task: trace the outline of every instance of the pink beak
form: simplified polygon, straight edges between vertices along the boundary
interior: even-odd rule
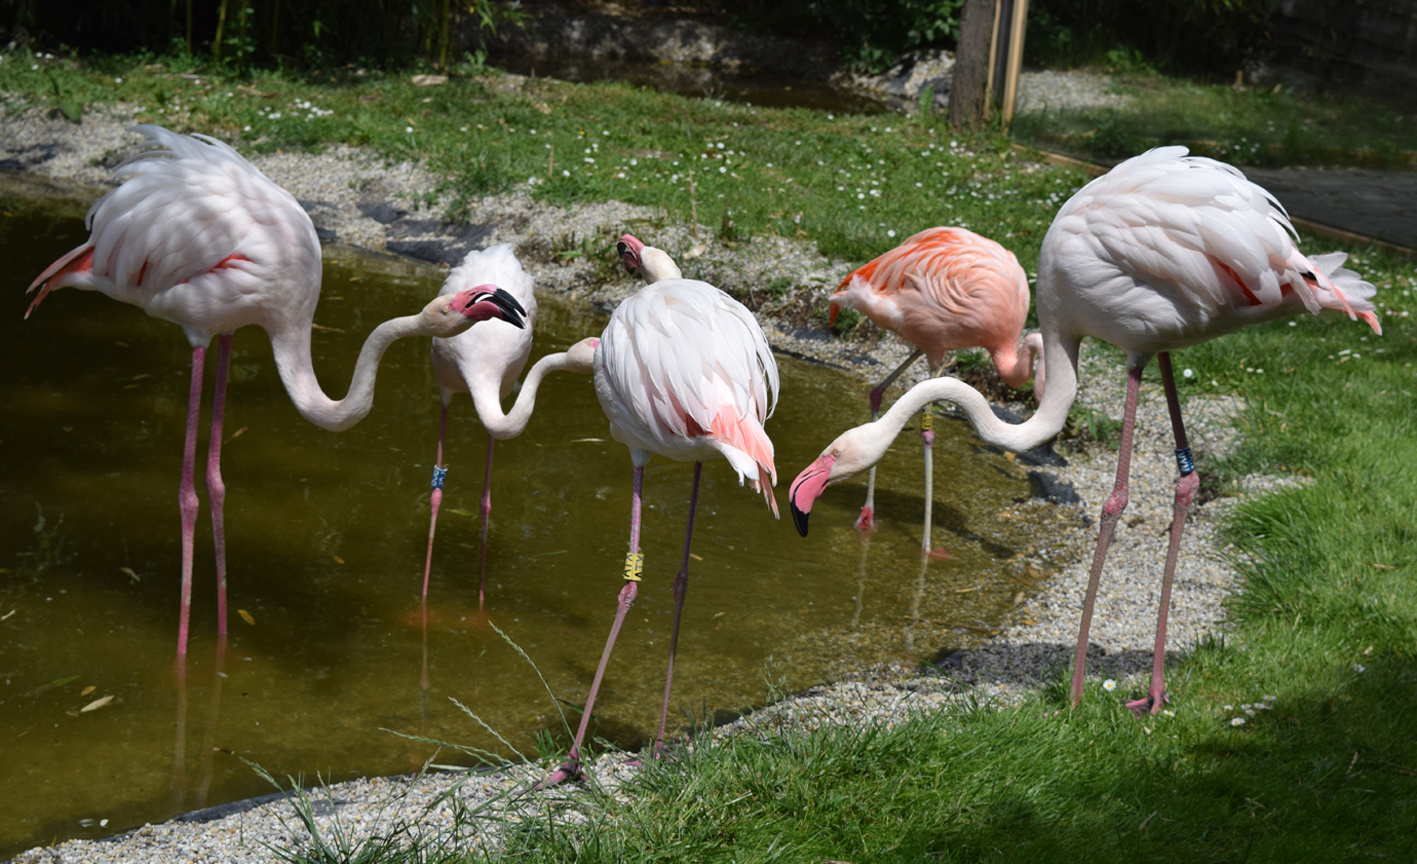
[[[801,536],[808,536],[808,517],[815,502],[822,493],[829,481],[832,467],[837,457],[831,454],[823,454],[796,477],[789,490],[789,501],[794,523]]]
[[[525,309],[511,294],[493,284],[486,284],[460,292],[455,296],[451,306],[466,318],[478,322],[498,317],[519,328],[524,328]]]
[[[627,271],[633,273],[639,270],[644,244],[632,235],[626,233],[620,239],[617,245],[623,264]]]

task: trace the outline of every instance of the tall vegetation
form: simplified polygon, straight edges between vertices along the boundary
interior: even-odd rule
[[[1155,0],[1143,4],[1127,0],[1030,0],[1027,48],[1029,62],[1045,65],[1072,65],[1106,60],[1113,65],[1149,63],[1168,70],[1232,75],[1257,48],[1267,43],[1268,23],[1280,5],[1280,0]]]
[[[452,61],[460,30],[470,27],[487,28],[518,17],[518,3],[493,0],[407,0],[401,3],[377,0],[107,0],[0,0],[0,37],[5,41],[31,41],[47,47],[65,47],[87,51],[177,53],[211,57],[240,69],[286,65],[313,66],[352,62],[380,66],[424,61],[443,68]]]

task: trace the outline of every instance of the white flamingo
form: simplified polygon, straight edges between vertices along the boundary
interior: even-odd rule
[[[227,375],[233,330],[253,324],[267,331],[282,382],[300,414],[322,428],[339,431],[354,425],[371,410],[378,365],[386,348],[397,339],[419,335],[452,336],[495,316],[521,327],[521,309],[515,298],[488,284],[428,304],[419,314],[392,319],[377,326],[363,345],[346,398],[336,401],[323,394],[311,363],[311,327],[321,282],[320,248],[312,222],[296,200],[226,144],[206,136],[184,136],[154,125],[131,127],[158,147],[133,154],[114,171],[121,184],[101,197],[88,211],[89,240],[51,264],[28,288],[41,288],[25,317],[52,291],[64,287],[96,290],[181,326],[194,350],[180,495],[182,532],[182,572],[178,657],[187,653],[193,542],[198,503],[193,477],[205,355],[213,336],[221,337],[206,478],[212,508],[217,572],[219,633],[227,633],[225,556],[222,516],[225,489],[220,476],[220,448]]]
[[[1127,352],[1128,383],[1115,484],[1102,509],[1101,524],[1081,621],[1071,687],[1072,705],[1081,699],[1089,627],[1098,581],[1115,525],[1128,501],[1128,479],[1136,406],[1142,371],[1153,356],[1158,358],[1172,423],[1179,471],[1169,549],[1164,569],[1151,682],[1147,697],[1126,703],[1138,715],[1159,712],[1164,702],[1164,647],[1171,586],[1185,519],[1199,485],[1180,412],[1169,353],[1252,324],[1302,312],[1339,311],[1382,332],[1370,299],[1376,289],[1343,265],[1342,252],[1307,258],[1298,251],[1289,218],[1273,197],[1234,168],[1207,158],[1187,156],[1185,147],[1163,147],[1127,160],[1079,191],[1060,209],[1041,245],[1036,298],[1049,385],[1034,416],[1015,426],[997,419],[980,393],[954,378],[935,379],[914,386],[877,421],[846,431],[794,480],[789,495],[798,530],[806,535],[808,514],[825,487],[875,464],[914,411],[930,401],[945,400],[960,406],[983,440],[1016,453],[1030,450],[1060,432],[1076,393],[1078,347],[1085,335],[1112,343]]]
[[[580,774],[579,751],[591,717],[595,698],[625,616],[636,598],[643,565],[639,544],[643,471],[652,454],[695,463],[682,563],[674,582],[675,606],[664,694],[655,747],[663,744],[681,613],[687,587],[689,555],[703,461],[721,457],[756,490],[760,491],[776,516],[778,511],[771,487],[776,482],[772,444],[762,425],[775,407],[780,378],[767,341],[751,312],[719,289],[702,281],[683,279],[669,255],[624,234],[618,248],[627,270],[640,272],[650,283],[617,306],[594,354],[594,379],[599,401],[610,422],[612,436],[629,447],[634,468],[629,550],[615,618],[590,690],[568,759],[542,785],[563,782]]]
[[[442,403],[436,461],[432,481],[430,530],[422,594],[426,601],[436,525],[447,469],[442,461],[448,408],[455,393],[469,393],[480,421],[489,434],[481,509],[481,574],[479,586],[479,614],[484,606],[487,535],[491,509],[490,484],[494,442],[515,437],[523,433],[533,410],[539,385],[548,373],[559,370],[591,375],[595,338],[580,341],[566,351],[542,357],[527,376],[511,410],[504,413],[500,402],[511,393],[529,358],[537,310],[532,277],[523,270],[509,243],[469,252],[460,265],[450,272],[440,289],[440,296],[453,295],[474,285],[489,283],[502,287],[526,309],[524,328],[496,319],[480,322],[456,337],[432,339],[431,354]]]

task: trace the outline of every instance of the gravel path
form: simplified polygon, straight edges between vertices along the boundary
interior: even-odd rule
[[[484,199],[472,209],[476,230],[444,230],[436,210],[412,203],[415,191],[435,188],[435,178],[414,164],[390,165],[364,151],[334,146],[321,155],[277,154],[252,160],[307,205],[325,237],[374,250],[404,249],[429,257],[459,255],[464,247],[514,241],[542,291],[609,306],[638,287],[619,273],[603,284],[592,262],[561,263],[550,252],[548,238],[603,240],[657,219],[650,210],[615,202],[564,209],[541,204],[518,192]],[[947,658],[940,671],[885,666],[790,698],[716,731],[715,735],[752,734],[766,724],[808,727],[837,722],[897,722],[915,711],[936,709],[971,693],[1008,705],[1045,677],[1058,676],[1069,660],[1095,537],[1093,520],[1112,485],[1116,454],[1096,446],[1064,449],[1069,465],[1053,470],[1081,496],[1075,524],[1038,565],[1057,572],[1036,596],[1022,598],[1008,624],[982,648]],[[1164,399],[1157,388],[1143,387],[1131,480],[1131,499],[1108,560],[1092,628],[1091,675],[1120,679],[1119,695],[1136,696],[1144,689],[1175,477]],[[341,784],[316,795],[316,820],[327,837],[336,818],[352,843],[400,825],[434,836],[453,827],[455,807],[484,808],[506,821],[530,818],[570,790],[524,794],[542,768],[521,766],[493,773],[371,779]],[[267,861],[277,849],[308,840],[289,803],[270,803],[232,814],[230,806],[196,820],[148,826],[103,841],[73,841],[20,854],[17,862]],[[0,169],[0,183],[24,185],[31,192],[91,199],[134,138],[121,130],[132,117],[123,108],[91,112],[77,125],[32,111],[0,118]],[[1196,506],[1187,529],[1175,587],[1169,647],[1179,653],[1224,626],[1222,605],[1236,579],[1215,532],[1236,499],[1223,499]],[[689,270],[724,287],[762,285],[772,276],[790,273],[798,286],[834,285],[846,263],[825,258],[810,243],[760,237],[732,252],[696,242],[685,226],[672,226],[645,239],[680,252]],[[783,325],[768,304],[758,309],[774,347],[838,366],[867,379],[905,355],[904,343],[888,335],[868,350],[829,339],[820,331]],[[1188,428],[1199,464],[1233,446],[1239,399],[1195,397],[1187,403]],[[1079,402],[1119,418],[1125,381],[1121,364],[1084,347]],[[589,768],[597,780],[611,786],[630,774],[626,754],[611,754]],[[479,830],[465,842],[496,844],[497,830]],[[1276,481],[1255,480],[1252,489],[1270,488]],[[1033,505],[1020,505],[1014,518],[1025,518]]]

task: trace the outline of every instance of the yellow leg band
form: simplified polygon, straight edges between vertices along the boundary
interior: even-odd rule
[[[624,579],[628,581],[633,581],[637,582],[642,581],[642,575],[644,560],[644,556],[642,552],[633,552],[627,554],[624,566]]]
[[[933,414],[932,407],[928,405],[923,410],[921,417],[921,431],[930,431],[933,427]]]

